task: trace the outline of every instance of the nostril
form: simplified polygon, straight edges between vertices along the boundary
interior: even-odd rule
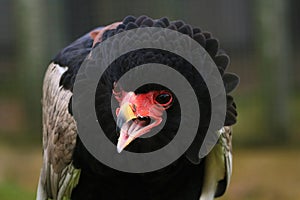
[[[136,111],[136,105],[135,104],[131,104],[130,106],[133,112],[135,113]]]

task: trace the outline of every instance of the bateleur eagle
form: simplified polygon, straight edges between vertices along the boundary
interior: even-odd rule
[[[234,100],[229,94],[237,85],[239,80],[236,75],[225,72],[229,62],[229,57],[220,49],[218,40],[213,37],[211,33],[193,27],[180,20],[174,21],[163,18],[154,20],[146,16],[134,17],[129,15],[121,22],[114,23],[108,26],[97,28],[81,37],[59,52],[50,63],[44,78],[42,103],[43,109],[43,163],[37,193],[37,200],[64,200],[68,199],[77,200],[167,200],[210,200],[223,195],[228,186],[232,170],[232,158],[231,149],[232,125],[236,123],[237,112]],[[174,68],[189,80],[198,98],[201,114],[197,136],[188,150],[173,163],[161,169],[145,173],[129,173],[110,168],[96,159],[87,149],[79,137],[76,122],[73,116],[72,100],[74,81],[82,63],[100,43],[117,34],[131,29],[144,27],[159,27],[176,31],[187,35],[199,43],[208,53],[216,65],[222,77],[226,93],[227,105],[226,117],[224,125],[220,130],[216,130],[221,135],[218,141],[208,155],[201,160],[197,156],[210,121],[211,107],[209,94],[206,86],[200,75],[196,73],[186,60],[169,52],[155,49],[144,49],[130,52],[114,61],[99,80],[99,84],[95,96],[95,108],[99,122],[106,135],[116,146],[117,152],[128,151],[139,153],[150,152],[161,148],[173,139],[180,122],[180,107],[175,95],[166,87],[156,84],[147,84],[132,92],[125,84],[118,87],[118,79],[125,73],[136,66],[148,63],[160,63]],[[140,137],[146,134],[163,120],[162,112],[166,112],[168,117],[163,127],[158,134],[147,139]],[[111,112],[110,100],[112,96],[119,106],[115,111],[117,116],[117,121],[115,122]]]

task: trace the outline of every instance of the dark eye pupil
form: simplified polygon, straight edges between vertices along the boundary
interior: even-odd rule
[[[156,97],[156,101],[160,104],[165,104],[169,102],[171,98],[171,96],[169,94],[165,93],[163,94],[161,94]]]

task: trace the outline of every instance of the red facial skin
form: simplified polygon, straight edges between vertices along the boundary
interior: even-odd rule
[[[124,124],[119,125],[121,129],[118,144],[118,151],[121,152],[130,142],[139,137],[147,133],[154,127],[159,125],[162,121],[162,116],[164,111],[171,106],[173,99],[171,93],[165,90],[155,91],[151,91],[147,93],[140,94],[136,94],[133,92],[126,92],[120,88],[118,91],[115,84],[115,88],[113,91],[114,96],[119,103],[119,108],[116,109],[116,114],[119,119],[125,116]],[[163,104],[156,101],[157,96],[162,94],[166,94],[170,95],[169,101]],[[143,125],[139,119],[144,117],[149,117],[153,122],[147,125]],[[129,124],[131,120],[134,120],[134,123]]]
[[[113,93],[116,99],[119,103],[120,108],[124,104],[125,103],[130,103],[130,105],[133,111],[137,117],[144,117],[161,116],[164,110],[168,109],[171,105],[173,98],[171,93],[165,90],[153,91],[147,92],[149,93],[137,94],[137,95],[132,92],[126,92],[120,88],[117,89],[117,85],[115,82]],[[161,104],[156,101],[156,97],[161,94],[169,94],[171,98],[170,99],[167,103],[163,104]],[[117,108],[116,113],[117,117],[118,116],[119,108]]]
[[[155,100],[157,96],[161,94],[166,93],[170,94],[169,92],[165,91],[150,91],[150,92],[143,94],[139,94],[131,97],[130,102],[131,102],[133,106],[133,110],[136,114],[136,116],[161,116],[163,111],[167,109],[166,107],[172,102],[172,96],[169,102],[165,104],[161,104],[159,103]]]

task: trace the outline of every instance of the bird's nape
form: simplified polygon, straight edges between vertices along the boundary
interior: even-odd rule
[[[162,200],[168,199],[179,200],[210,200],[223,194],[228,186],[231,174],[232,167],[231,144],[232,130],[231,126],[235,124],[237,116],[236,105],[233,98],[229,93],[235,89],[238,83],[238,76],[225,72],[229,64],[229,57],[220,47],[218,40],[214,38],[212,34],[190,25],[181,20],[172,21],[167,18],[153,19],[147,16],[128,16],[121,21],[107,26],[96,28],[60,51],[51,62],[44,79],[43,94],[43,166],[40,178],[37,200],[65,200],[70,199],[74,200],[83,199],[91,200],[100,199],[123,200],[151,199]],[[182,106],[173,90],[157,83],[146,84],[136,88],[130,82],[134,83],[139,77],[132,75],[127,85],[120,81],[121,77],[131,70],[148,63],[162,64],[171,68],[179,73],[188,81],[196,95],[201,113],[201,117],[198,123],[198,132],[193,142],[187,151],[171,164],[158,170],[146,173],[131,173],[119,171],[103,164],[92,155],[78,135],[77,124],[73,115],[72,99],[74,84],[85,58],[94,59],[94,50],[103,42],[123,32],[145,27],[153,27],[175,31],[185,35],[197,42],[207,53],[218,69],[226,94],[226,118],[223,126],[215,132],[221,136],[211,152],[203,159],[199,159],[199,152],[211,119],[212,100],[207,85],[202,77],[191,63],[184,58],[166,50],[146,48],[128,52],[113,61],[104,71],[99,80],[95,94],[95,108],[97,119],[106,136],[116,147],[121,156],[127,151],[136,154],[154,152],[166,146],[175,138],[182,121],[194,116],[183,116]],[[134,41],[134,37],[125,38],[129,44]]]

